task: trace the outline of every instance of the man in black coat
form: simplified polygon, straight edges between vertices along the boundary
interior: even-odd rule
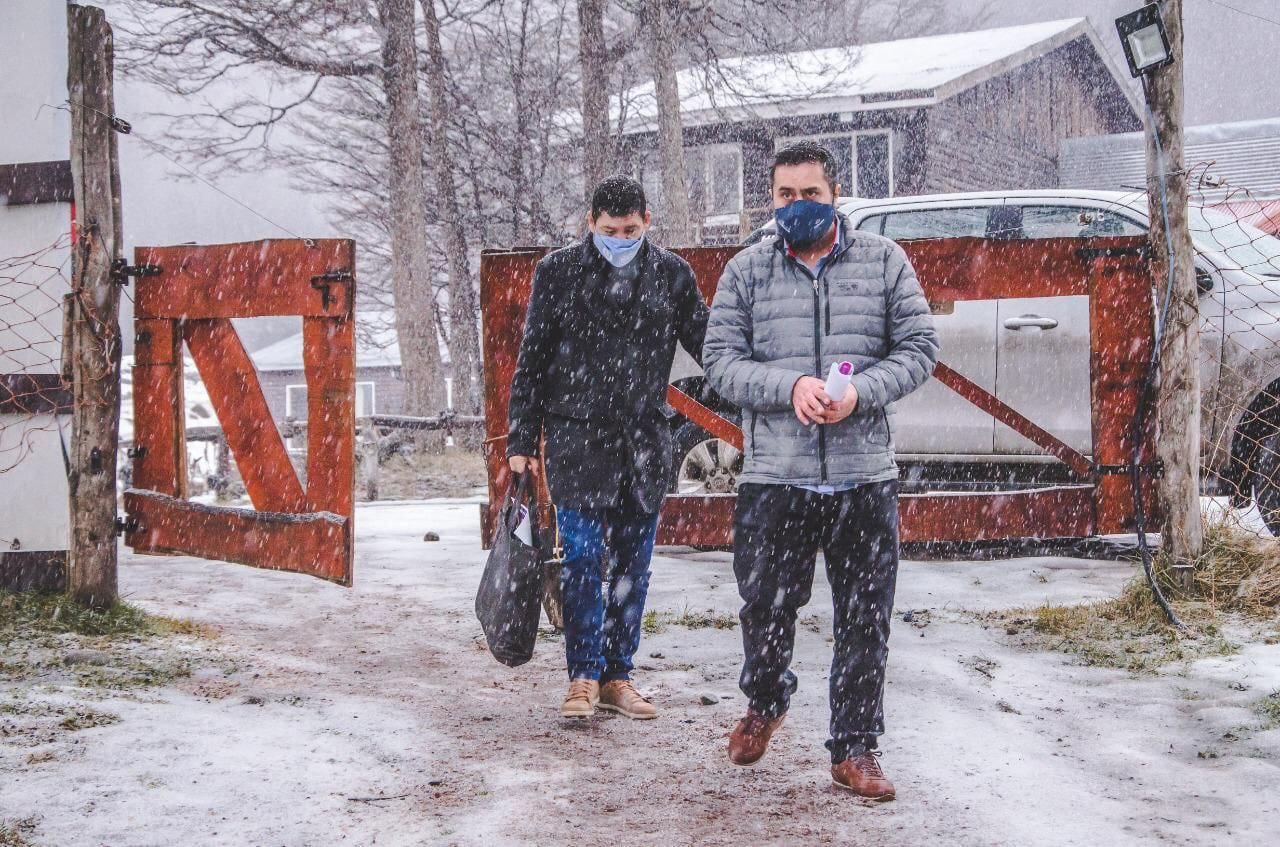
[[[539,439],[545,442],[545,464],[564,549],[561,579],[570,688],[560,712],[565,717],[590,717],[597,706],[639,719],[656,718],[656,709],[631,683],[632,658],[638,647],[658,515],[672,475],[671,413],[664,397],[677,341],[699,361],[709,313],[687,262],[644,237],[651,220],[642,187],[631,177],[613,176],[596,187],[587,221],[591,233],[583,242],[549,254],[537,266],[510,398],[507,454],[514,473],[538,472]],[[612,568],[607,596],[603,596],[600,563],[606,556]]]

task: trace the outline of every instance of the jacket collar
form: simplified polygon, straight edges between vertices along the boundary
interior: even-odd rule
[[[625,332],[639,328],[640,322],[646,318],[660,294],[660,276],[650,264],[653,256],[652,246],[647,239],[632,263],[638,263],[639,274],[635,282],[636,290],[630,307],[623,309],[615,308],[606,302],[604,292],[610,266],[594,245],[589,233],[582,243],[579,259],[581,270],[581,294],[585,307],[603,323]]]
[[[585,266],[589,267],[604,262],[603,257],[595,247],[592,239],[592,235],[589,230],[581,245],[580,252],[580,263]]]

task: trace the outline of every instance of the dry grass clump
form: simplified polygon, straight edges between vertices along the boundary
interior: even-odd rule
[[[1226,521],[1218,521],[1206,525],[1203,553],[1193,572],[1191,587],[1184,591],[1173,585],[1168,569],[1162,567],[1159,572],[1166,592],[1179,599],[1205,603],[1210,612],[1233,611],[1256,617],[1272,617],[1280,604],[1280,539],[1264,537]]]
[[[1238,649],[1221,634],[1221,616],[1229,614],[1253,623],[1276,619],[1280,606],[1280,539],[1261,537],[1224,521],[1206,525],[1204,550],[1187,587],[1181,585],[1164,559],[1156,558],[1157,581],[1188,630],[1181,631],[1169,624],[1142,575],[1135,577],[1117,598],[1095,603],[1043,607],[1006,612],[1002,617],[1010,634],[1021,635],[1029,646],[1053,649],[1075,655],[1083,664],[1122,668],[1135,672],[1150,672],[1169,662],[1230,653]]]

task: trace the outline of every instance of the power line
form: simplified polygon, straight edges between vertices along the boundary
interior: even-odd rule
[[[1235,7],[1221,0],[1207,0],[1211,3],[1239,14],[1278,26],[1280,26],[1280,20],[1274,19]]]
[[[300,235],[268,217],[207,179],[186,165],[169,156],[161,145],[145,137],[134,134],[132,126],[128,122],[113,115],[108,115],[96,109],[91,109],[110,121],[113,130],[122,135],[127,135],[139,141],[154,153],[185,172],[190,176],[262,220],[291,236],[302,241],[309,247],[314,246],[314,240]],[[70,105],[67,101],[59,105],[42,104],[41,109],[48,108],[70,112]]]

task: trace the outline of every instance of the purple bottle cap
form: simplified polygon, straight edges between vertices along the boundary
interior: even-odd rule
[[[848,361],[840,362],[839,368],[839,372],[843,375],[849,375],[852,370],[852,363]]]

